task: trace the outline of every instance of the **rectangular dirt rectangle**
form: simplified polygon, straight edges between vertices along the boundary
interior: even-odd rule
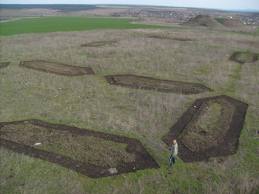
[[[110,46],[118,42],[114,40],[108,40],[106,41],[96,41],[83,44],[81,44],[81,47],[99,47],[106,46]]]
[[[56,154],[54,153],[41,150],[28,146],[11,141],[4,139],[0,138],[0,146],[1,146],[10,150],[14,151],[14,152],[23,154],[36,158],[44,160],[61,165],[62,166],[73,170],[79,173],[81,173],[92,178],[96,178],[100,177],[98,175],[103,169],[97,166],[89,164],[86,165],[85,163],[71,159],[71,158],[61,155]]]
[[[126,74],[122,74],[124,75],[111,75],[105,76],[106,79],[108,83],[121,86],[132,88],[142,89],[153,90],[163,92],[168,92],[184,94],[195,94],[205,92],[212,91],[211,89],[201,84],[197,83],[193,83],[177,81],[167,80],[163,80],[149,77]]]
[[[110,176],[122,173],[148,168],[158,168],[157,164],[153,159],[146,151],[140,142],[134,139],[98,132],[61,125],[52,124],[37,120],[29,120],[25,121],[21,121],[5,123],[0,123],[0,137],[1,141],[0,145],[14,151],[45,160],[56,163],[86,175],[94,178],[104,176]],[[110,172],[110,169],[117,169],[114,171]]]
[[[150,34],[146,36],[146,37],[154,39],[169,40],[181,41],[186,42],[191,41],[195,41],[195,40],[190,38],[184,37],[174,37],[166,35]]]
[[[21,67],[24,67],[40,71],[57,74],[59,75],[72,76],[78,76],[90,74],[95,74],[91,67],[81,67],[64,64],[60,63],[44,61],[45,60],[34,60],[30,61],[22,61],[20,64]]]
[[[170,130],[162,139],[167,145],[171,145],[173,140],[177,139],[181,148],[179,155],[185,162],[189,162],[207,160],[212,157],[224,156],[234,154],[238,148],[239,137],[244,124],[246,112],[248,105],[245,103],[230,97],[222,95],[223,96],[219,96],[197,99],[179,119]]]

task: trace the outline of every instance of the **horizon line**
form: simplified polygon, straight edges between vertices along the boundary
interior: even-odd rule
[[[104,5],[109,6],[144,6],[161,7],[181,8],[198,9],[206,9],[211,10],[226,11],[235,12],[233,11],[248,12],[259,12],[259,9],[251,9],[253,8],[247,9],[227,9],[219,8],[201,7],[196,7],[182,6],[164,5],[145,4],[103,4],[79,3],[80,4],[74,3],[1,3],[0,1],[0,5],[93,5],[100,6]]]

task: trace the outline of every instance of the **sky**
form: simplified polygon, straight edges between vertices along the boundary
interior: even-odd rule
[[[188,7],[211,8],[217,9],[234,10],[259,10],[259,0],[158,0],[140,0],[142,1],[136,0],[82,0],[73,0],[75,1],[67,0],[0,0],[1,5],[2,4],[124,4],[147,5],[161,5],[165,6]]]

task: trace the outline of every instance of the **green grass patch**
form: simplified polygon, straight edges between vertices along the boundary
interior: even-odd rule
[[[128,29],[149,28],[161,28],[161,27],[165,28],[164,26],[152,25],[141,24],[137,24],[131,23],[130,19],[107,18],[93,17],[70,17],[63,16],[59,17],[44,17],[24,19],[0,23],[0,35],[11,35],[27,33],[42,33],[47,32],[70,31],[79,31],[99,29]]]
[[[224,25],[225,23],[225,18],[215,18],[216,21]]]
[[[248,51],[244,52],[234,52],[230,58],[230,60],[237,62],[241,64],[254,62],[258,60],[258,58],[259,54]]]

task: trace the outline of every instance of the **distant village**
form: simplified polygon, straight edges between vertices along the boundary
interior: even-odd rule
[[[259,25],[259,13],[253,13],[233,12],[229,12],[214,10],[210,10],[190,8],[141,8],[135,7],[137,8],[131,8],[126,11],[122,11],[121,13],[116,13],[112,14],[113,16],[122,17],[128,17],[151,18],[149,17],[158,18],[162,18],[166,20],[168,22],[176,23],[180,23],[185,22],[192,18],[193,18],[198,15],[210,15],[216,17],[222,17],[232,19],[240,19],[240,20],[243,24],[250,25]]]

